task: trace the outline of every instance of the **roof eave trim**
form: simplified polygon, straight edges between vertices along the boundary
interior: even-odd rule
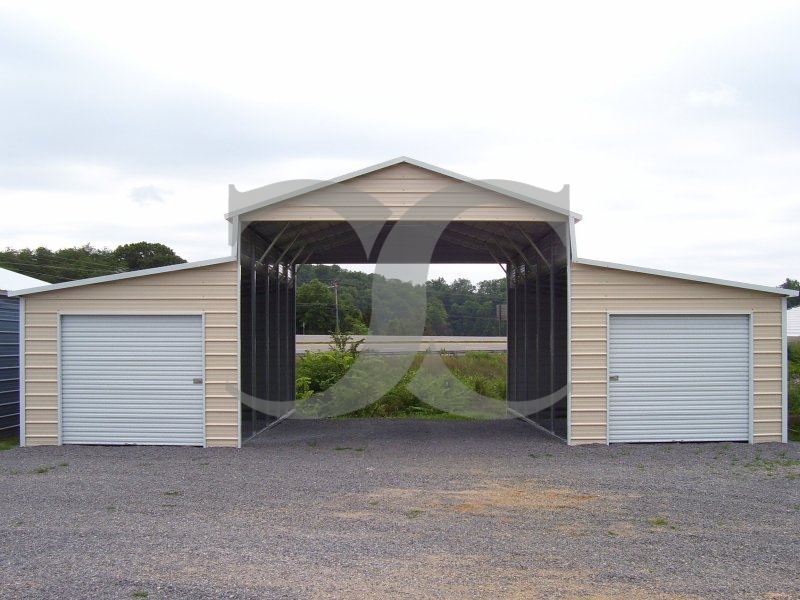
[[[797,296],[800,292],[782,288],[765,286],[701,276],[642,267],[596,260],[576,257],[573,261],[575,263],[605,268],[622,270],[651,275],[668,277],[698,282],[750,290],[755,291],[775,294],[787,297],[793,296]]]
[[[172,272],[196,268],[200,268],[235,261],[237,257],[231,256],[218,258],[140,270],[83,279],[61,283],[51,284],[9,292],[9,296],[24,296],[33,294],[102,283],[112,282],[120,280]]]

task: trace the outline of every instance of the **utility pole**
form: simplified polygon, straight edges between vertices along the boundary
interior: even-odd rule
[[[333,284],[332,286],[334,290],[335,296],[335,300],[336,322],[336,331],[338,334],[340,330],[339,315],[338,290],[338,280],[333,280]]]

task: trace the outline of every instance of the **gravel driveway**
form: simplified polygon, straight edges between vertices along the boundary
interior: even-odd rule
[[[339,420],[331,421],[289,421],[240,450],[149,447],[57,447],[16,449],[0,453],[0,584],[3,598],[260,598],[490,598],[494,600],[540,598],[800,598],[800,445],[693,444],[568,447],[520,422]]]

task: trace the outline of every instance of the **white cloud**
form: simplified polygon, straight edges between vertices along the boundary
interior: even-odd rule
[[[374,3],[246,8],[233,0],[222,10],[193,6],[191,21],[178,5],[142,2],[133,10],[76,0],[65,13],[54,2],[16,3],[0,19],[0,140],[0,196],[4,208],[0,237],[10,246],[116,245],[141,239],[163,242],[192,261],[226,253],[227,184],[245,190],[292,178],[326,179],[403,154],[478,178],[506,178],[553,190],[570,183],[573,208],[586,217],[577,229],[580,255],[763,283],[799,276],[800,249],[783,241],[800,186],[800,115],[795,106],[800,89],[800,43],[795,30],[800,10],[785,3],[673,3],[662,8],[636,3],[530,8],[500,1],[479,12],[462,3],[419,3],[426,18],[420,21],[415,0],[401,13]]]
[[[692,90],[687,94],[686,99],[689,105],[696,107],[708,107],[715,108],[732,107],[738,104],[739,96],[739,91],[728,85],[722,84],[712,89],[696,90]]]
[[[172,193],[167,190],[164,190],[153,185],[147,185],[132,188],[130,192],[130,197],[133,202],[142,205],[154,203],[164,203],[164,195]]]

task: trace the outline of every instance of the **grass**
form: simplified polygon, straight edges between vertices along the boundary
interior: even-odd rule
[[[0,438],[0,451],[4,451],[9,450],[15,448],[19,446],[19,439],[18,435],[13,435]]]
[[[132,592],[131,597],[134,598],[145,598],[149,597],[149,592],[142,590],[139,590]]]
[[[163,494],[166,496],[181,496],[183,492],[176,490],[172,490],[170,491],[165,491]]]
[[[800,459],[790,458],[786,458],[785,455],[772,458],[766,458],[758,452],[755,457],[750,461],[743,464],[743,466],[751,470],[758,471],[758,470],[770,472],[782,467],[791,467],[800,465]]]
[[[405,516],[410,519],[414,519],[418,517],[423,514],[423,511],[418,509],[414,509],[406,511]]]
[[[656,517],[648,519],[648,523],[652,526],[657,527],[663,527],[669,525],[669,520],[664,517],[658,516],[660,517]]]

